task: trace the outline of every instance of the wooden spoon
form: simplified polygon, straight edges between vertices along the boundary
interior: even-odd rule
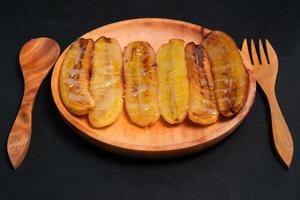
[[[54,40],[44,37],[32,39],[25,44],[22,48],[19,56],[19,60],[21,67],[24,79],[24,83],[25,87],[22,102],[19,111],[12,128],[8,138],[7,149],[9,157],[14,169],[18,168],[24,159],[29,147],[31,137],[32,123],[32,111],[37,92],[42,82],[54,64],[60,53],[60,48],[58,44]]]

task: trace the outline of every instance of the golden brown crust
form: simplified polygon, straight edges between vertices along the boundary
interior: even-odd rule
[[[64,104],[69,111],[74,114],[79,115],[83,115],[87,113],[91,109],[95,107],[95,103],[89,92],[89,85],[90,67],[94,45],[93,40],[80,38],[74,42],[66,53],[61,69],[59,82],[60,88],[60,94],[62,98]]]
[[[90,85],[90,92],[96,104],[95,108],[90,110],[88,114],[89,120],[92,125],[97,128],[102,127],[108,126],[116,121],[122,111],[123,105],[123,89],[121,80],[122,60],[122,55],[121,48],[118,42],[113,38],[100,37],[95,43],[93,55],[91,72]]]
[[[187,65],[189,77],[190,84],[189,86],[190,90],[189,103],[189,108],[188,113],[189,119],[196,123],[206,125],[211,124],[217,121],[219,114],[217,109],[213,90],[214,86],[210,66],[208,59],[207,54],[201,45],[197,45],[191,42],[186,45],[185,50],[185,54]]]
[[[156,122],[159,118],[159,111],[157,99],[157,77],[156,70],[155,53],[153,49],[148,42],[140,41],[130,43],[125,49],[124,54],[124,67],[125,89],[125,104],[128,115],[132,122],[140,126],[147,126],[152,124]]]
[[[221,114],[227,117],[233,116],[239,112],[244,105],[247,97],[248,86],[249,82],[247,72],[242,60],[240,53],[234,41],[231,37],[224,33],[219,31],[213,31],[205,37],[203,41],[203,45],[207,51],[210,62],[212,67],[211,67],[214,80],[214,92],[216,97],[218,108]]]
[[[179,39],[171,39],[168,44],[163,44],[159,49],[157,53],[156,59],[158,66],[159,93],[159,103],[161,114],[165,121],[171,124],[176,124],[180,123],[184,121],[187,115],[189,99],[189,84],[188,75],[185,58],[184,45],[184,41]]]

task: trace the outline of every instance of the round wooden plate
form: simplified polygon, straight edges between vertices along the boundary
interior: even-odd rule
[[[118,153],[123,155],[146,158],[165,158],[183,155],[203,149],[220,141],[234,131],[247,115],[254,101],[256,88],[256,83],[252,72],[247,63],[244,63],[248,69],[250,80],[249,92],[246,104],[239,114],[231,119],[221,119],[215,124],[208,126],[197,125],[191,122],[187,118],[182,124],[176,125],[169,125],[161,118],[156,124],[151,127],[141,128],[131,123],[127,115],[125,110],[116,122],[109,127],[98,129],[92,127],[89,123],[87,116],[80,117],[72,115],[64,106],[60,97],[59,90],[59,75],[63,59],[67,48],[58,59],[53,71],[51,83],[52,92],[55,103],[60,113],[63,117],[79,134],[89,141],[109,151]],[[196,43],[200,43],[202,39],[210,30],[200,26],[181,21],[166,19],[146,18],[144,19],[136,19],[123,21],[107,25],[96,29],[87,33],[81,37],[95,40],[101,36],[112,37],[118,40],[122,48],[131,42],[139,40],[148,41],[156,51],[163,43],[167,43],[170,38],[178,38],[182,39],[186,42],[194,41]]]

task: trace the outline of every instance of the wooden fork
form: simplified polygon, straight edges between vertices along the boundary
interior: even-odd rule
[[[275,85],[278,69],[278,59],[275,51],[267,39],[266,42],[267,58],[263,46],[262,42],[263,41],[259,40],[259,47],[260,61],[259,61],[255,46],[253,40],[251,40],[252,68],[253,67],[256,78],[257,81],[267,97],[269,104],[271,112],[272,129],[273,135],[273,140],[277,154],[280,159],[288,169],[291,165],[294,149],[292,137],[278,104],[275,93]],[[251,61],[246,38],[244,39],[242,49],[242,54],[250,63]]]

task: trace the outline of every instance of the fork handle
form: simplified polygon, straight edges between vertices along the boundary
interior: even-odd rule
[[[294,148],[292,137],[288,127],[282,113],[278,103],[277,100],[275,93],[271,93],[273,94],[268,94],[267,97],[269,102],[271,114],[272,128],[273,136],[273,140],[277,154],[281,160],[285,165],[288,169],[291,165],[292,160],[293,156]]]

